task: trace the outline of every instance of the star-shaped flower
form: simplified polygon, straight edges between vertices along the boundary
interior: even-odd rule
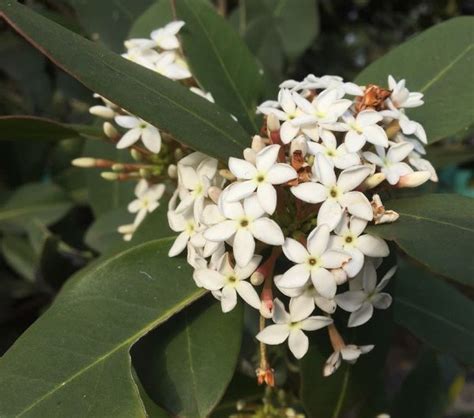
[[[128,130],[117,143],[116,147],[120,149],[126,148],[136,143],[140,138],[147,149],[154,153],[159,153],[161,146],[161,135],[157,128],[143,120],[134,116],[121,115],[115,117],[115,122],[120,126]]]
[[[349,344],[340,349],[335,351],[330,355],[325,364],[323,371],[323,375],[327,377],[333,374],[340,366],[342,359],[350,364],[354,364],[360,356],[361,354],[365,354],[371,351],[374,347],[374,345],[368,345],[360,346]]]
[[[271,145],[264,148],[256,154],[256,161],[255,165],[248,161],[231,157],[229,160],[229,168],[234,175],[241,181],[233,184],[229,187],[226,197],[228,202],[235,202],[249,196],[256,190],[259,203],[269,215],[274,213],[277,201],[277,194],[274,185],[285,183],[297,177],[297,173],[289,164],[277,163],[280,145]]]
[[[284,304],[278,299],[275,298],[273,308],[273,320],[276,324],[268,326],[258,333],[256,338],[265,344],[274,345],[280,344],[287,339],[290,350],[297,359],[301,358],[306,354],[309,344],[308,338],[303,331],[312,331],[320,329],[332,323],[332,319],[324,316],[310,316],[313,310],[313,307],[294,299],[290,300],[289,313],[285,309]]]
[[[377,124],[382,121],[383,116],[374,110],[365,110],[358,113],[356,117],[347,112],[342,116],[348,131],[345,136],[345,144],[349,152],[356,152],[363,148],[366,142],[385,147],[388,147],[388,139],[385,130]]]
[[[288,237],[283,245],[283,251],[287,258],[297,264],[285,272],[279,282],[279,286],[285,288],[299,288],[304,286],[310,278],[312,283],[319,294],[326,298],[333,298],[337,289],[337,285],[335,277],[328,269],[336,269],[341,267],[350,260],[350,255],[346,252],[328,249],[330,233],[328,225],[322,224],[314,229],[309,235],[307,241],[307,248],[297,241]]]
[[[159,205],[159,201],[163,195],[165,188],[164,184],[160,184],[150,185],[144,178],[136,184],[135,191],[136,199],[129,203],[128,208],[129,212],[137,214],[134,223],[135,225],[139,225],[143,220],[147,213],[153,212]]]

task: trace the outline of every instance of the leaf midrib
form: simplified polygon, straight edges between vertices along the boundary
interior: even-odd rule
[[[447,226],[455,228],[469,232],[474,233],[474,229],[455,224],[450,222],[444,221],[442,221],[438,219],[429,218],[424,216],[411,214],[409,213],[402,212],[398,212],[399,214],[404,216],[408,218],[411,218],[415,220],[420,220],[425,221],[431,223]]]
[[[143,336],[161,323],[162,323],[200,297],[207,293],[207,291],[199,288],[196,291],[173,307],[167,310],[157,318],[144,326],[137,332],[116,346],[99,357],[93,362],[84,367],[78,371],[69,378],[57,385],[15,416],[20,417],[51,396],[59,390],[97,365],[101,363],[123,348],[130,346]],[[147,242],[130,248],[115,255],[108,259],[94,271],[95,273],[107,267],[110,263],[132,251],[135,251],[140,248],[145,246],[154,245],[174,239],[174,238],[163,238]],[[86,275],[91,273],[86,271]]]

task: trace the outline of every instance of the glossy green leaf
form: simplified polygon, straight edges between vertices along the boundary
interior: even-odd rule
[[[7,264],[22,277],[31,282],[35,281],[35,275],[37,263],[37,258],[32,247],[26,238],[14,234],[3,237],[1,241],[1,253]]]
[[[156,0],[139,16],[134,21],[129,32],[129,38],[145,38],[149,37],[152,31],[156,29],[164,26],[168,23],[174,20],[170,1],[166,0]]]
[[[100,262],[89,266],[67,283],[49,310],[19,338],[13,346],[0,360],[0,398],[9,400],[0,404],[0,416],[43,417],[58,416],[71,418],[88,416],[95,417],[113,416],[126,418],[145,417],[144,407],[132,377],[129,350],[137,340],[203,295],[205,291],[197,288],[191,277],[191,270],[183,259],[166,257],[173,238],[152,241],[126,250]]]
[[[126,38],[129,29],[135,20],[154,0],[135,0],[131,1],[125,0],[66,0],[74,9],[80,24],[92,39],[103,43],[117,52],[122,52],[123,48],[123,42]]]
[[[63,190],[51,183],[31,183],[23,186],[15,191],[15,192],[0,209],[0,229],[6,229],[10,228],[19,229],[25,229],[31,220],[36,219],[47,225],[51,224],[62,218],[73,205]]]
[[[240,349],[243,311],[241,304],[230,313],[223,314],[220,305],[210,296],[190,306],[142,339],[132,350],[133,363],[142,384],[150,397],[174,416],[185,417],[204,417],[208,415],[221,398],[234,372]]]
[[[234,115],[243,126],[251,133],[257,133],[259,128],[255,121],[257,103],[261,89],[262,78],[255,59],[244,42],[225,19],[218,15],[214,8],[203,0],[180,0],[176,2],[177,17],[187,23],[180,32],[184,51],[190,65],[192,72],[204,90],[211,92],[216,102]]]
[[[469,285],[474,285],[474,264],[469,262],[472,257],[474,237],[474,200],[454,194],[432,194],[419,197],[414,197],[384,201],[385,208],[399,212],[400,216],[397,222],[370,227],[370,232],[385,239],[394,240],[405,252],[425,265],[431,270]]]
[[[430,143],[456,134],[463,130],[467,131],[474,122],[474,103],[472,70],[474,57],[474,17],[465,16],[452,19],[437,25],[401,45],[370,65],[357,77],[356,82],[363,84],[372,83],[386,85],[388,75],[392,74],[396,79],[405,78],[407,82],[407,87],[412,91],[419,91],[423,93],[425,104],[421,107],[410,110],[406,113],[412,118],[420,122],[425,128]]]
[[[394,312],[396,322],[408,329],[419,338],[436,349],[452,354],[462,361],[470,365],[474,365],[474,353],[472,349],[474,345],[474,303],[440,278],[435,276],[427,270],[417,267],[413,263],[401,262],[397,277],[394,301]],[[445,250],[453,247],[445,246]],[[449,252],[454,254],[455,250]]]
[[[442,168],[448,166],[452,166],[459,165],[464,163],[469,162],[474,160],[474,147],[467,145],[468,146],[460,145],[454,145],[452,146],[430,147],[427,150],[427,158],[432,164],[436,168]]]
[[[106,97],[118,105],[172,135],[178,140],[193,148],[215,157],[223,159],[240,154],[249,141],[247,133],[224,110],[193,93],[189,92],[187,88],[160,75],[120,57],[101,46],[93,43],[38,15],[28,8],[10,0],[0,0],[0,12],[10,25],[55,63],[92,90]]]

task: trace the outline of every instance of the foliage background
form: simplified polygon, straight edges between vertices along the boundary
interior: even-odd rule
[[[33,230],[17,232],[1,227],[0,286],[0,354],[4,353],[22,332],[44,312],[65,282],[74,272],[88,264],[99,253],[117,241],[113,228],[127,218],[124,207],[130,194],[131,185],[111,186],[99,178],[97,173],[86,173],[71,167],[70,160],[82,155],[113,155],[115,151],[106,146],[74,136],[54,142],[55,131],[50,133],[51,141],[30,140],[10,141],[18,136],[18,130],[13,127],[0,133],[2,150],[0,154],[0,205],[5,202],[15,193],[24,189],[21,205],[39,195],[42,204],[48,206],[48,212]],[[226,13],[231,22],[244,36],[253,52],[267,65],[272,76],[266,86],[267,97],[274,95],[276,82],[285,78],[302,78],[307,74],[339,74],[350,81],[367,65],[398,44],[437,23],[455,16],[474,14],[473,0],[440,0],[432,1],[320,0],[306,47],[300,52],[287,47],[284,38],[280,47],[252,33],[251,21],[242,21],[241,10],[237,10],[237,2],[228,1]],[[0,29],[0,115],[34,115],[74,124],[94,124],[87,110],[94,102],[91,92],[53,65],[2,22]],[[118,53],[122,51],[122,42],[132,28],[132,24],[151,4],[152,0],[128,0],[94,2],[83,0],[36,0],[25,2],[45,16],[77,32],[103,43]],[[410,389],[399,391],[400,383],[417,364],[411,382],[417,392],[426,388],[426,396],[437,397],[441,393],[454,397],[459,382],[455,379],[442,379],[448,386],[440,388],[427,387],[425,378],[431,373],[448,374],[468,379],[462,396],[472,397],[471,377],[458,373],[456,362],[449,356],[438,356],[424,346],[406,330],[397,329],[389,359],[389,371],[386,385],[394,396],[410,397]],[[473,173],[474,143],[472,135],[465,135],[463,146],[448,154],[441,149],[431,157],[440,168],[440,183],[436,191],[453,192],[474,197]],[[472,403],[461,398],[449,416],[471,416]],[[248,17],[253,6],[249,0],[244,2]],[[237,382],[235,387],[244,390],[246,386]],[[410,416],[399,410],[399,416]],[[88,229],[95,221],[96,229]],[[262,25],[268,16],[262,15]],[[270,34],[273,41],[278,35]]]

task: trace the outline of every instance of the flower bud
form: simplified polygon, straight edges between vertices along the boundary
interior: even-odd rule
[[[92,106],[89,110],[90,114],[106,119],[113,119],[115,115],[115,114],[114,110],[108,107],[99,105],[95,105],[97,106]]]
[[[109,138],[114,140],[118,139],[119,135],[118,131],[117,130],[111,123],[107,122],[106,121],[103,125],[103,130],[106,136]]]
[[[267,127],[268,131],[272,132],[275,131],[279,131],[280,129],[280,122],[278,118],[272,113],[270,113],[267,117]]]
[[[264,139],[259,135],[255,135],[252,140],[251,149],[257,153],[258,152],[263,149],[266,145],[266,143]]]
[[[251,284],[255,286],[257,286],[261,285],[264,281],[265,277],[261,272],[257,271],[256,271],[251,275],[250,280]]]
[[[293,155],[295,151],[296,152],[300,151],[303,157],[307,154],[308,149],[307,145],[307,141],[304,137],[304,136],[300,135],[291,142],[290,149],[290,155]]]
[[[178,175],[177,166],[174,164],[170,164],[167,169],[167,173],[170,178],[172,179],[176,179]]]
[[[81,158],[77,158],[73,160],[72,160],[71,164],[76,167],[84,168],[88,168],[95,167],[96,165],[96,159],[87,157],[83,157]]]
[[[183,156],[184,154],[182,149],[180,148],[176,148],[174,152],[175,159],[179,161],[179,160],[184,157]]]
[[[373,188],[377,186],[384,181],[386,177],[383,173],[376,173],[365,179],[365,181],[360,185],[361,190],[368,190]]]
[[[218,202],[219,197],[222,191],[219,187],[215,186],[211,186],[208,190],[208,195],[211,200],[215,203],[217,204]]]
[[[118,172],[123,171],[125,167],[124,166],[123,164],[117,163],[118,164],[113,164],[111,168],[112,168],[113,171]]]
[[[244,159],[249,162],[255,165],[256,163],[256,153],[253,149],[249,148],[246,148],[243,153]]]
[[[118,180],[119,177],[118,174],[117,174],[113,172],[102,172],[101,175],[102,178],[106,180],[113,181]]]
[[[332,269],[331,272],[337,284],[337,285],[341,285],[347,282],[347,275],[345,271],[341,268],[337,268],[339,269]]]
[[[236,178],[232,173],[230,170],[226,169],[221,169],[220,171],[219,169],[219,174],[224,178],[227,180],[231,181],[235,181],[236,179]]]
[[[429,180],[432,174],[428,171],[417,171],[412,173],[401,176],[399,181],[395,187],[402,188],[412,188],[417,187]]]
[[[271,319],[272,318],[273,304],[269,305],[271,304],[264,302],[261,303],[260,312],[261,316],[262,316],[267,319]]]

